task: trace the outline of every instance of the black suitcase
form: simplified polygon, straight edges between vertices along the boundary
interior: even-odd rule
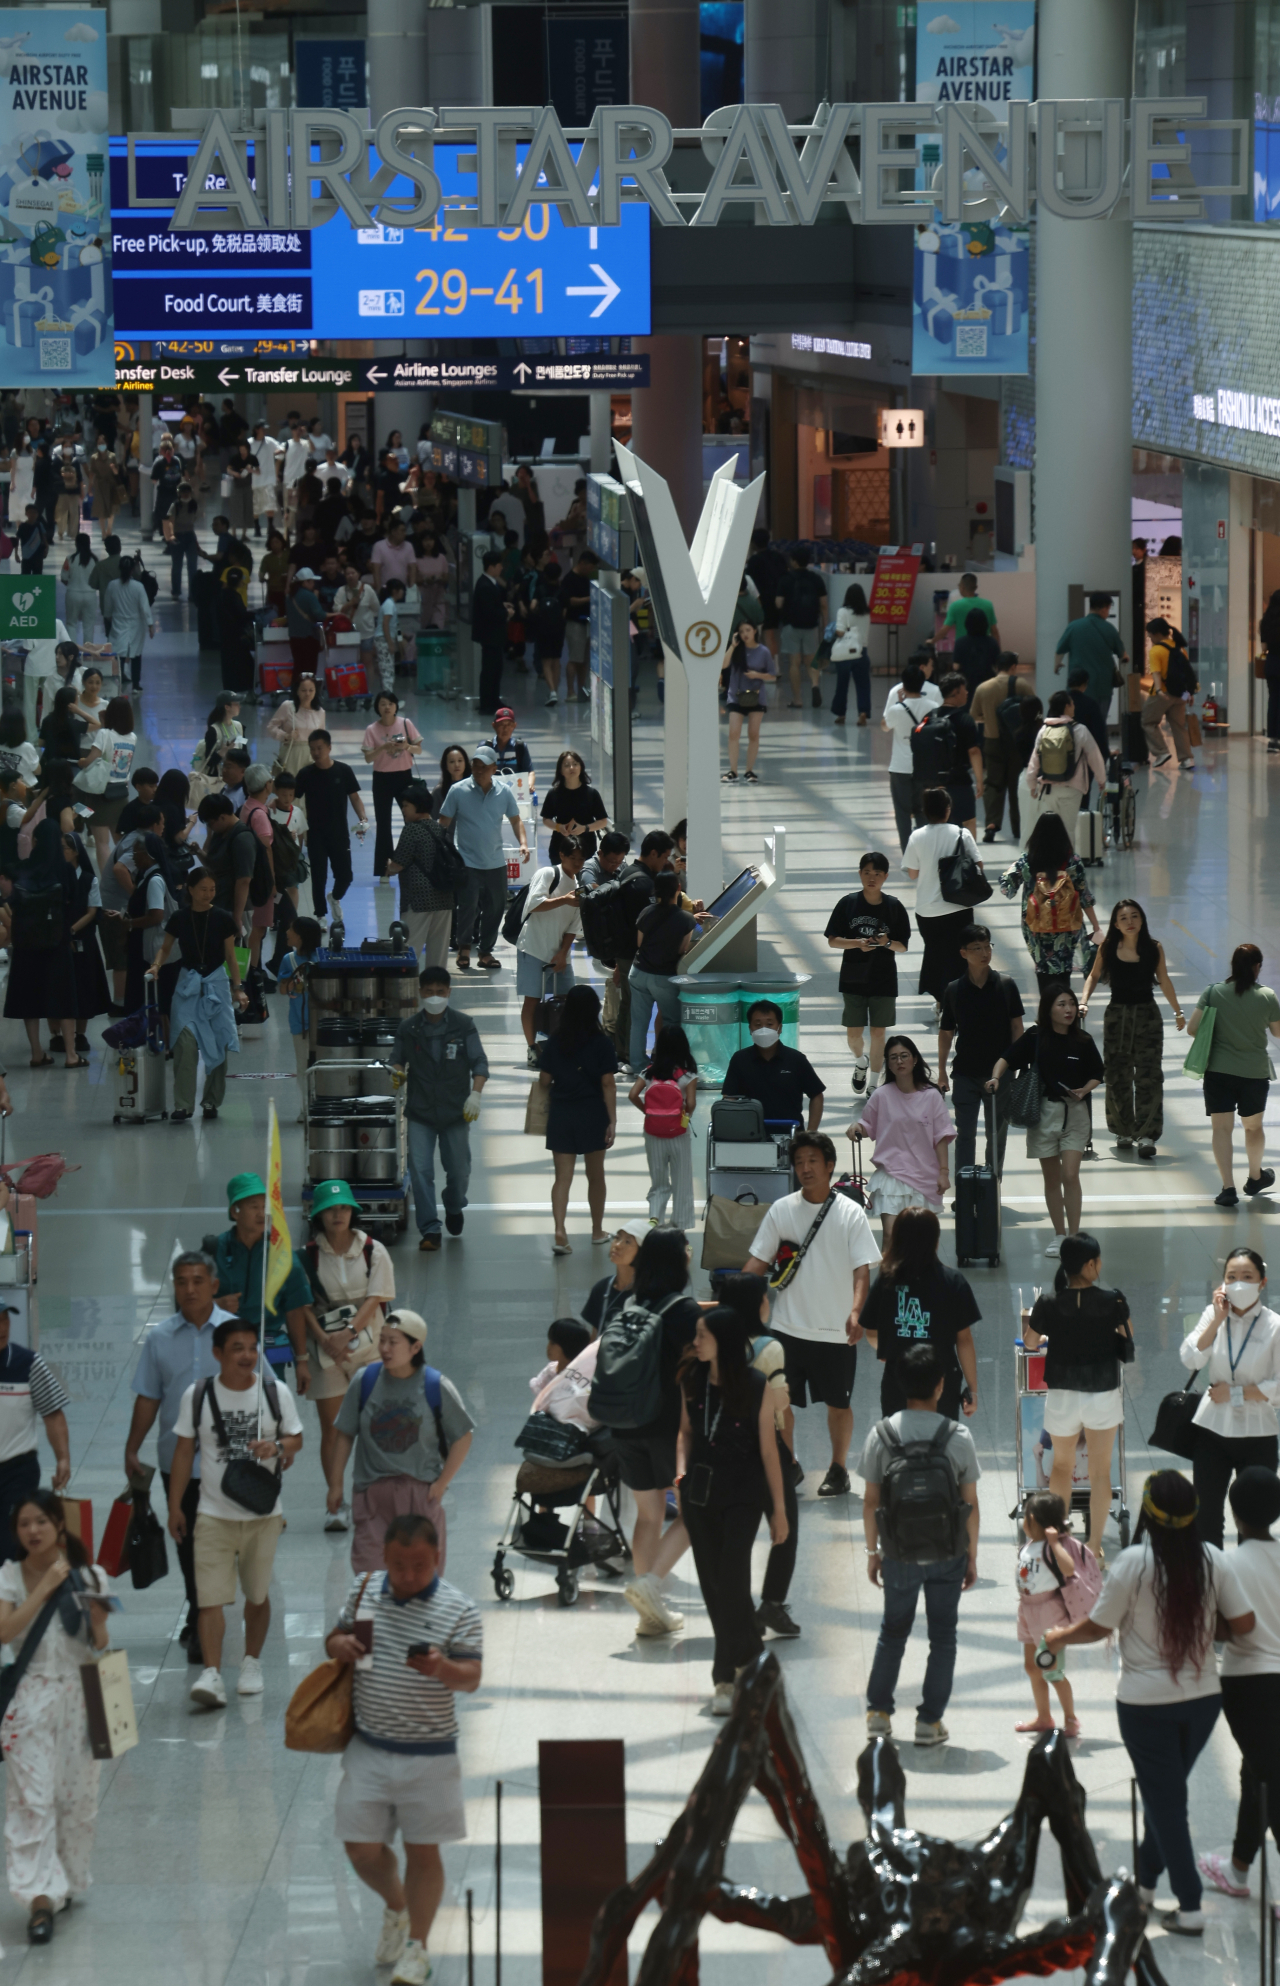
[[[757,1099],[741,1097],[722,1097],[711,1105],[711,1135],[713,1139],[724,1142],[763,1142],[766,1136],[763,1104]]]
[[[1143,729],[1140,712],[1126,713],[1123,726],[1124,750],[1124,757],[1132,766],[1145,765],[1150,761],[1146,735]]]
[[[1000,1264],[1001,1223],[1000,1179],[993,1165],[984,1164],[959,1168],[957,1172],[955,1210],[956,1259],[959,1268],[985,1257],[992,1269]],[[988,1152],[993,1162],[998,1159],[994,1097],[986,1098],[986,1129]]]
[[[212,573],[197,572],[191,582],[191,594],[197,610],[198,645],[200,649],[218,649],[222,645],[218,614],[218,581]],[[252,663],[249,662],[247,681],[252,682]]]

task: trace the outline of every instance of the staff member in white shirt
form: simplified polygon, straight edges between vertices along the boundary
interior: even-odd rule
[[[1194,1417],[1192,1467],[1199,1502],[1198,1533],[1207,1543],[1224,1544],[1224,1502],[1232,1474],[1255,1465],[1275,1471],[1280,1460],[1280,1427],[1275,1406],[1280,1399],[1280,1317],[1263,1303],[1267,1265],[1252,1248],[1239,1248],[1226,1258],[1223,1281],[1180,1348],[1181,1362],[1193,1373],[1207,1369],[1207,1383]]]
[[[11,1342],[12,1322],[18,1306],[0,1302],[0,1563],[15,1556],[10,1526],[13,1512],[40,1483],[38,1427],[42,1419],[56,1461],[51,1485],[56,1492],[64,1489],[72,1473],[66,1412],[68,1395],[40,1356],[31,1349]]]
[[[881,727],[893,737],[889,764],[890,792],[901,849],[905,849],[914,826],[922,823],[910,741],[913,728],[942,703],[941,692],[926,677],[922,668],[912,662],[904,669],[902,682],[889,691]]]
[[[528,1067],[539,1068],[540,1060],[536,1046],[535,1015],[541,998],[564,996],[576,982],[568,961],[574,938],[583,934],[577,899],[577,883],[585,860],[583,848],[564,846],[558,864],[537,870],[530,885],[517,945],[517,992],[522,996],[521,1023],[526,1040]]]
[[[832,1140],[819,1132],[804,1131],[793,1138],[789,1156],[802,1190],[772,1203],[756,1235],[743,1272],[771,1278],[771,1333],[784,1348],[786,1381],[793,1409],[802,1409],[811,1400],[826,1407],[832,1454],[831,1464],[817,1492],[821,1498],[849,1494],[847,1459],[854,1423],[851,1401],[858,1341],[863,1334],[859,1319],[870,1290],[870,1268],[882,1258],[865,1213],[852,1199],[831,1190],[837,1155]],[[803,1246],[806,1251],[789,1281],[780,1286],[774,1267],[781,1251],[791,1257]]]

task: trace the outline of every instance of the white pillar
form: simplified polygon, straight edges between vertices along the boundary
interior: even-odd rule
[[[1131,224],[1126,204],[1109,219],[1065,219],[1037,211],[1035,516],[1037,685],[1042,697],[1065,680],[1053,674],[1053,651],[1067,621],[1070,585],[1120,594],[1119,627],[1130,655],[1136,653],[1131,618],[1132,417]],[[1127,98],[1131,92],[1132,11],[1112,0],[1043,0],[1039,12],[1039,99]],[[1095,177],[1097,140],[1091,140],[1088,176]]]

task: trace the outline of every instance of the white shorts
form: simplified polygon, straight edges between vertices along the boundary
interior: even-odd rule
[[[433,1845],[465,1839],[467,1832],[458,1753],[422,1754],[388,1753],[355,1736],[343,1755],[342,1775],[335,1808],[335,1837],[343,1842],[392,1844],[398,1828],[406,1845]]]
[[[1121,1424],[1124,1418],[1122,1389],[1116,1388],[1101,1392],[1082,1392],[1072,1389],[1052,1388],[1046,1393],[1043,1420],[1044,1429],[1056,1440],[1077,1435],[1082,1429],[1093,1431],[1112,1429]]]
[[[876,1168],[867,1183],[868,1210],[878,1216],[892,1218],[909,1207],[926,1207],[940,1215],[944,1212],[941,1200],[930,1197],[917,1187],[911,1186],[893,1176],[886,1169]]]

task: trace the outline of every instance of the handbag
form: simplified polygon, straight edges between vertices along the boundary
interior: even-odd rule
[[[110,781],[111,761],[109,752],[99,756],[97,760],[89,766],[80,768],[76,775],[75,784],[82,792],[95,795],[103,793]]]
[[[90,1747],[93,1757],[98,1760],[116,1759],[139,1743],[127,1653],[121,1649],[105,1652],[94,1661],[80,1665],[80,1674],[85,1703]]]
[[[575,1459],[589,1450],[591,1438],[583,1428],[575,1424],[558,1420],[548,1412],[531,1412],[513,1444],[524,1450],[530,1459],[562,1463]]]
[[[1202,1397],[1194,1388],[1187,1390],[1175,1390],[1165,1395],[1159,1403],[1150,1445],[1185,1459],[1192,1459],[1194,1442],[1192,1423]]]
[[[143,1590],[167,1576],[169,1570],[165,1533],[146,1494],[136,1494],[134,1500],[133,1512],[125,1537],[124,1552],[134,1589]]]
[[[965,829],[957,828],[957,844],[950,854],[939,858],[937,865],[939,888],[944,901],[962,907],[975,907],[993,896],[993,887],[986,880],[976,859],[965,846]]]
[[[1210,993],[1210,1003],[1203,1011],[1203,1018],[1192,1041],[1183,1064],[1183,1072],[1191,1076],[1202,1077],[1206,1074],[1212,1049],[1215,1021],[1215,1009]]]
[[[227,1498],[256,1516],[270,1515],[275,1507],[282,1487],[282,1469],[279,1459],[273,1469],[249,1456],[231,1458],[223,1470],[220,1487]],[[198,1430],[206,1398],[209,1405],[216,1434],[221,1445],[228,1448],[229,1439],[211,1380],[203,1380],[197,1387],[193,1403],[193,1426]],[[278,1393],[272,1381],[264,1383],[264,1392],[279,1435],[281,1422]]]
[[[1202,728],[1198,714],[1193,710],[1188,712],[1187,720],[1189,741],[1192,747],[1199,747],[1203,744]]]
[[[320,1665],[304,1678],[295,1690],[286,1709],[284,1742],[287,1749],[331,1755],[343,1751],[355,1733],[353,1698],[354,1665],[330,1659]],[[358,1610],[373,1574],[366,1574],[357,1602]]]
[[[535,1077],[532,1083],[526,1105],[524,1131],[526,1135],[545,1136],[549,1123],[550,1087],[542,1084],[539,1078]]]
[[[766,1212],[753,1193],[745,1192],[735,1197],[712,1195],[707,1203],[700,1265],[706,1269],[721,1268],[740,1270],[751,1253],[751,1247]]]
[[[1014,1077],[1010,1087],[1011,1106],[1010,1120],[1013,1125],[1025,1129],[1038,1124],[1041,1117],[1043,1101],[1043,1085],[1034,1061],[1027,1069],[1020,1072]]]

